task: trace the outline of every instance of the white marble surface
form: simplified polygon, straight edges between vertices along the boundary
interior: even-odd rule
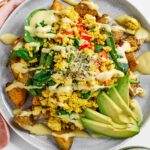
[[[122,148],[128,146],[138,146],[136,145],[141,146],[148,147],[150,148],[150,119],[142,130],[141,133],[134,137],[130,139],[126,142],[119,147]],[[12,131],[11,132],[11,136],[10,143],[2,150],[38,150],[26,142],[24,141],[17,135]],[[137,7],[143,14],[147,19],[150,23],[150,11],[149,13],[150,0],[128,0]],[[115,149],[113,150],[117,150],[119,149]]]

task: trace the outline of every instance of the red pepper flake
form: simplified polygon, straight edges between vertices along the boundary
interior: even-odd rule
[[[87,48],[92,49],[93,47],[93,43],[90,44],[88,43],[84,44],[78,49],[81,50]]]
[[[65,30],[61,32],[61,34],[72,35],[75,33],[73,31],[70,31],[70,32]]]
[[[57,42],[61,42],[62,41],[62,37],[56,37],[55,40]]]

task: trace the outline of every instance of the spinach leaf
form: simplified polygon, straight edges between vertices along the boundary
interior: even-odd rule
[[[28,90],[30,94],[34,96],[42,94],[41,93],[42,89],[30,89]],[[30,77],[30,80],[29,78],[26,84],[28,85],[26,86],[33,85],[33,81]]]
[[[48,85],[51,86],[57,85],[56,84],[56,82],[52,80],[50,80],[49,82],[48,80]]]
[[[129,66],[128,68],[128,64],[124,63],[122,63],[118,62],[118,55],[115,47],[115,43],[113,38],[111,34],[112,33],[108,33],[106,34],[110,36],[109,37],[106,41],[107,44],[110,48],[111,46],[111,51],[109,52],[111,57],[114,62],[117,69],[122,71],[126,74],[128,70]]]
[[[8,59],[12,60],[10,59],[21,58],[27,61],[29,61],[33,60],[33,59],[38,57],[38,55],[35,55],[32,57],[29,56],[29,52],[24,48],[20,48],[20,49],[14,51],[10,54],[10,58]]]
[[[48,71],[43,70],[36,72],[33,77],[33,81],[34,80],[44,83],[50,80],[51,78],[51,73]]]
[[[80,97],[83,99],[88,99],[90,96],[90,92],[86,92],[88,93],[80,93]]]
[[[103,45],[97,44],[94,45],[95,52],[97,52],[98,53],[102,51],[103,47]]]
[[[40,65],[42,65],[46,67],[47,68],[51,68],[53,65],[53,60],[54,54],[52,53],[50,54],[46,53],[42,53],[41,56],[40,61]]]
[[[62,109],[58,109],[58,114],[61,115],[69,115],[69,117],[71,113],[67,112],[66,111]]]
[[[79,46],[79,40],[76,38],[74,38],[74,45],[78,50]]]

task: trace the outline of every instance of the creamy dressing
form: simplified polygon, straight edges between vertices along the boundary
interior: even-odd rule
[[[124,63],[128,63],[128,60],[127,60],[125,52],[130,52],[131,51],[131,47],[129,42],[124,42],[122,46],[121,47],[119,46],[116,48],[117,54],[122,57],[117,59],[119,61],[117,62]]]
[[[66,17],[64,18],[62,18],[62,22],[68,23],[72,23],[74,22],[70,19]]]
[[[54,92],[59,94],[62,93],[68,93],[72,92],[73,88],[72,90],[72,86],[63,86],[65,87],[62,86],[57,88],[57,85],[53,86],[51,86],[49,87],[49,91]]]
[[[103,27],[106,31],[111,32],[111,26],[109,24],[105,24],[99,23],[97,28],[99,29],[103,29]]]
[[[30,26],[33,27],[37,26],[35,25],[41,23],[43,21],[48,25],[52,25],[54,23],[58,22],[59,19],[58,18],[54,13],[56,12],[53,10],[42,10],[44,11],[40,11],[35,14],[32,18],[30,22]]]
[[[135,37],[136,39],[141,40],[142,39],[148,42],[150,42],[150,32],[143,28],[141,28],[136,32]]]
[[[56,34],[50,33],[43,33],[45,34],[41,33],[36,33],[36,37],[37,36],[41,38],[50,38],[54,39],[56,36]]]
[[[17,72],[18,73],[23,73],[23,74],[28,72],[33,71],[40,69],[41,69],[44,67],[42,66],[31,68],[27,68],[27,65],[26,65],[22,63],[18,62],[19,63],[15,63],[11,65],[11,68]]]
[[[38,49],[39,51],[40,46],[40,42],[30,42],[32,43],[27,43],[26,42],[25,47],[35,47],[37,51]]]
[[[13,50],[18,50],[23,47],[25,43],[22,41],[18,42],[13,48]]]
[[[5,90],[6,90],[6,92],[10,91],[15,88],[28,89],[26,90],[35,89],[42,89],[42,87],[32,86],[26,86],[22,83],[17,81],[14,81],[13,83],[8,86],[7,86]]]
[[[18,38],[18,36],[14,34],[7,33],[5,34],[0,35],[0,41],[4,43],[5,44],[13,44]]]
[[[138,71],[143,74],[150,74],[150,51],[146,51],[148,52],[145,52],[138,57],[138,63],[139,61],[138,67]]]
[[[113,70],[103,72],[96,75],[96,78],[101,81],[105,81],[109,80],[113,77],[123,77],[124,75],[124,73],[118,70],[114,69],[111,69]]]
[[[116,25],[112,25],[111,28],[112,31],[115,32],[125,31],[125,30],[122,26]]]
[[[53,136],[65,139],[66,140],[67,140],[71,137],[75,137],[76,136],[74,132],[65,133],[63,134],[59,134],[52,132],[52,136]]]
[[[42,10],[44,11],[40,11],[35,14],[34,15],[31,19],[30,24],[30,26],[25,26],[25,30],[29,32],[31,35],[32,36],[37,36],[41,38],[55,38],[56,35],[51,33],[46,33],[49,32],[50,32],[52,28],[52,24],[58,22],[59,20],[58,16],[55,15],[55,11],[53,10]],[[38,25],[42,22],[43,22],[43,20],[46,25],[47,26],[42,27],[41,25],[37,27],[35,26]]]

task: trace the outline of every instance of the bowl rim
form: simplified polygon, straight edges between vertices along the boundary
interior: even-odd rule
[[[7,111],[6,113],[7,110],[4,110],[5,109],[0,106],[0,112],[3,116],[7,123],[10,127],[18,136],[22,138],[22,140],[23,140],[31,145],[36,148],[39,149],[39,146],[32,143],[33,142],[27,139],[23,136],[21,134],[18,130],[18,129],[13,126],[10,122],[8,118],[6,117],[7,115],[6,116]],[[12,18],[16,12],[17,12],[28,3],[32,0],[27,0],[23,2],[9,15],[9,16],[3,25],[0,30],[0,35],[3,31],[5,26]],[[145,21],[148,25],[150,29],[150,24],[149,20],[146,19],[146,18],[140,10],[128,0],[121,1],[121,0],[118,2],[120,3],[124,3],[124,4],[129,6],[135,10],[142,18],[144,21],[144,23]],[[129,138],[127,139],[126,139],[119,144],[109,149],[110,150],[115,150],[117,149],[126,143],[131,139]],[[142,132],[145,126],[145,125],[150,118],[150,113],[147,117],[146,121],[142,124],[141,131]],[[0,86],[0,100],[2,99],[2,95],[1,95],[3,88],[2,90],[2,86]],[[0,82],[2,79],[2,74],[1,76],[2,72],[0,69]],[[119,150],[125,150],[123,149],[125,148],[121,149]],[[137,147],[135,146],[130,146],[133,147]],[[133,138],[136,136],[132,137]],[[140,147],[143,148],[145,147]],[[129,148],[128,146],[127,148]],[[41,150],[41,147],[40,148]]]

